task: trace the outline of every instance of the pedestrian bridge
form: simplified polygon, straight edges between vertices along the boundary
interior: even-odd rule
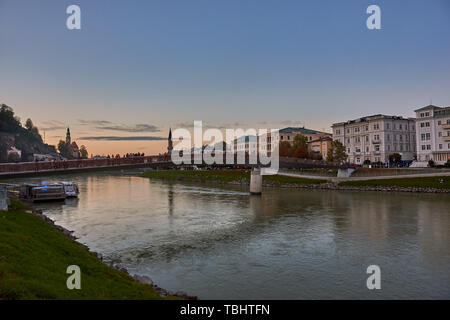
[[[144,167],[163,169],[169,169],[183,167],[187,169],[190,167],[195,166],[200,168],[205,167],[245,168],[259,167],[262,165],[256,164],[250,164],[247,156],[245,164],[226,164],[225,160],[223,164],[208,165],[203,162],[195,165],[193,160],[191,164],[176,165],[172,162],[169,155],[142,156],[119,158],[111,158],[58,161],[32,162],[14,163],[0,164],[0,177],[5,178],[21,176],[38,175],[43,175],[55,173],[76,172],[99,170],[120,169]],[[320,168],[338,169],[347,172],[356,166],[334,163],[329,163],[324,161],[303,159],[283,158],[279,158],[279,169],[297,169]],[[236,157],[234,163],[238,163]]]

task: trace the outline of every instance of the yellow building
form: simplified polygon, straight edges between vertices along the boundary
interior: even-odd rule
[[[333,141],[331,137],[321,137],[319,138],[314,140],[308,141],[308,151],[314,153],[319,153],[325,161],[327,158],[328,151],[330,150],[332,141]]]

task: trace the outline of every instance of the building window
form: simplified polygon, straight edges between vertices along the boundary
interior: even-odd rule
[[[443,145],[441,144],[439,144],[439,149],[442,149]]]
[[[421,146],[422,150],[426,150],[426,146],[424,145]]]
[[[427,150],[431,150],[431,145],[427,145]]]

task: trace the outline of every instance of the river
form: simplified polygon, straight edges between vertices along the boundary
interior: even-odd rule
[[[68,199],[62,203],[44,203],[36,205],[58,224],[74,232],[81,242],[103,255],[105,259],[128,269],[130,273],[149,276],[159,286],[172,291],[182,290],[201,299],[407,299],[450,298],[450,195],[419,194],[290,189],[264,189],[262,196],[250,196],[244,187],[173,183],[138,177],[136,171],[118,171],[47,177],[46,181],[69,180],[79,183],[80,199]],[[366,270],[369,265],[378,265],[381,270],[381,290],[368,290],[366,286],[367,275]],[[28,178],[14,181],[43,180]]]

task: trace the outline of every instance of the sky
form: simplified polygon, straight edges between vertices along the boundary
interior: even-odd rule
[[[331,124],[378,113],[414,117],[413,110],[431,103],[440,106],[450,106],[450,1],[446,0],[346,1],[324,0],[296,1],[256,0],[148,0],[144,1],[62,0],[27,1],[21,0],[0,0],[0,102],[11,106],[21,119],[32,118],[49,144],[56,144],[70,126],[73,139],[87,147],[90,154],[138,152],[153,154],[166,151],[168,128],[193,127],[193,120],[202,120],[205,126],[221,128],[281,128],[289,126],[300,126],[323,131],[330,131]],[[81,8],[81,30],[69,30],[66,26],[66,8],[74,3]],[[381,30],[369,30],[366,26],[367,6],[377,4],[381,10]]]

